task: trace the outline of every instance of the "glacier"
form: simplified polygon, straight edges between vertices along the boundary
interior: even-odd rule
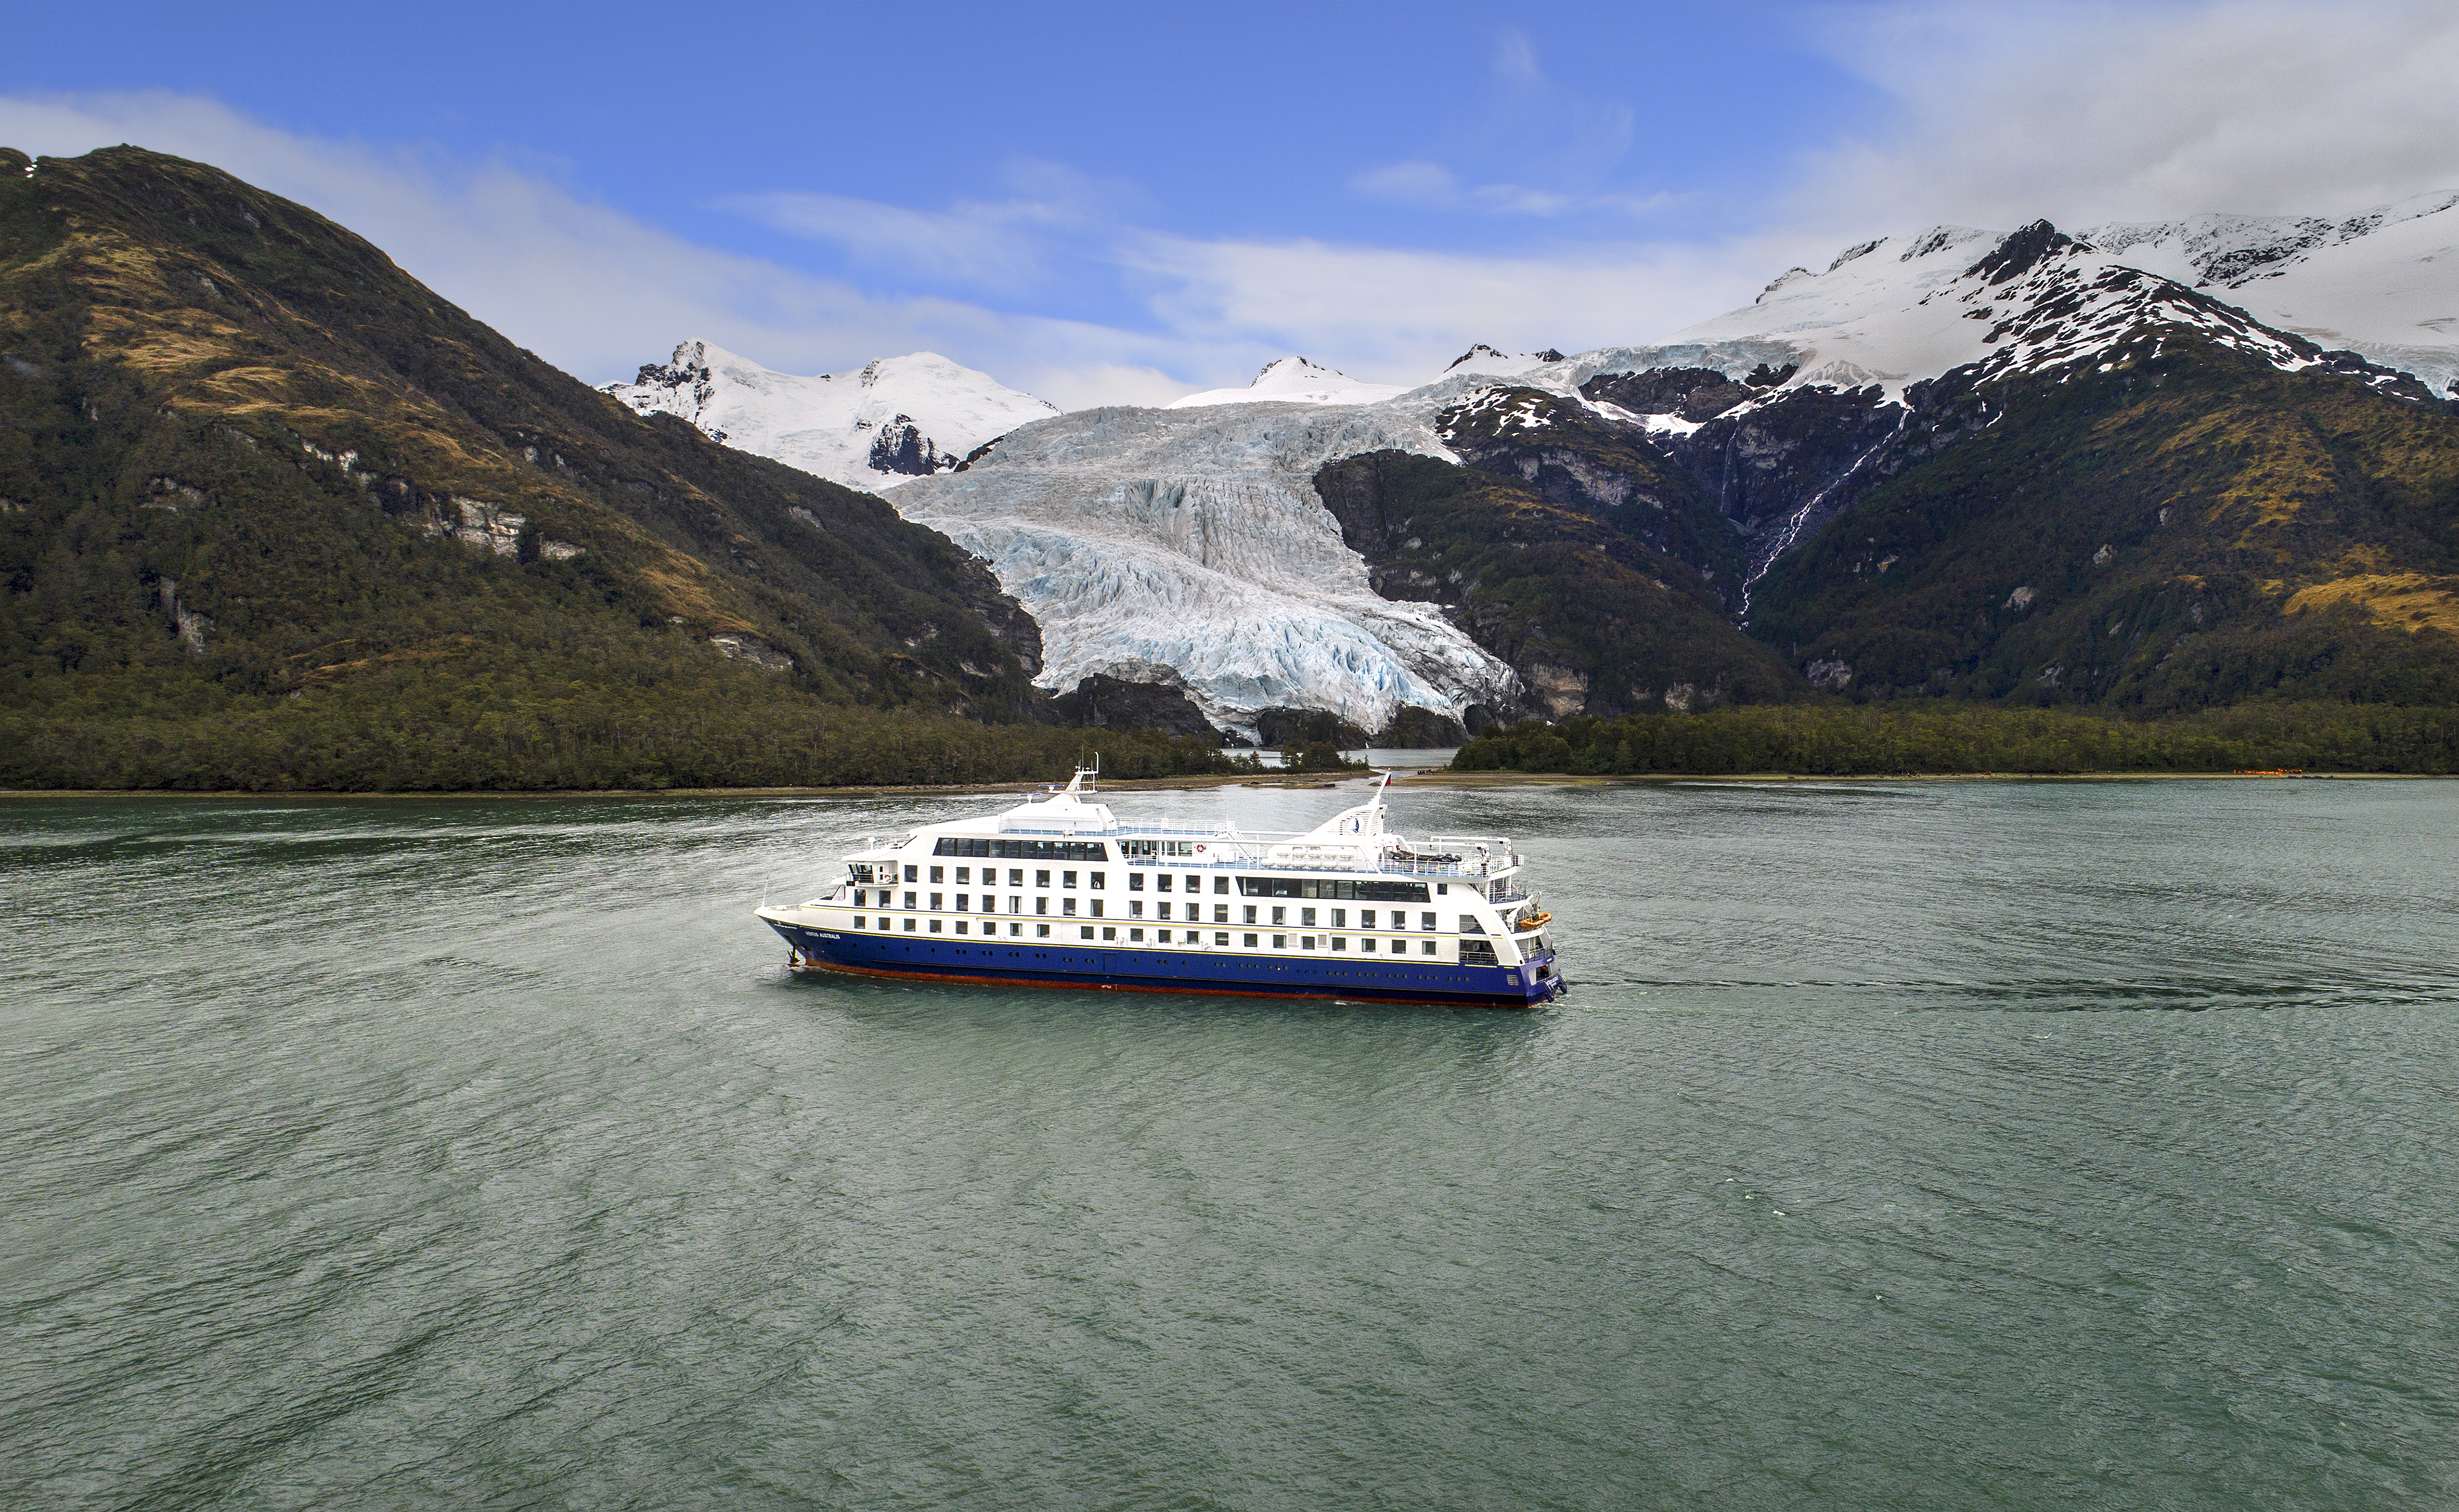
[[[1382,599],[1312,486],[1314,472],[1335,458],[1389,448],[1456,460],[1431,430],[1434,409],[1423,403],[1341,406],[1256,401],[1185,410],[1099,409],[1040,422],[1006,437],[963,471],[909,483],[893,498],[899,512],[988,559],[1003,587],[1031,610],[1044,636],[1043,685],[1061,690],[1095,673],[1147,681],[1166,667],[1213,724],[1252,740],[1257,712],[1285,705],[1327,709],[1372,732],[1411,705],[1464,719],[1473,704],[1502,711],[1520,701],[1519,677],[1428,604]]]

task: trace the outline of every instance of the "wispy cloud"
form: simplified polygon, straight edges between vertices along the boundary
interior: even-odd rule
[[[777,192],[719,197],[711,206],[800,238],[833,245],[857,263],[1011,292],[1025,289],[1048,274],[1055,252],[1088,242],[1098,249],[1124,217],[1145,202],[1132,186],[1085,175],[1064,165],[1019,158],[1006,163],[1002,176],[1010,192],[1006,198],[961,200],[942,211],[917,209],[851,197],[806,192]]]
[[[847,283],[697,243],[577,196],[552,180],[499,160],[465,164],[410,150],[304,136],[273,129],[199,96],[144,94],[51,98],[0,97],[0,141],[41,155],[71,156],[126,140],[207,163],[305,204],[368,238],[408,271],[511,338],[590,382],[630,377],[641,362],[662,359],[677,341],[700,336],[783,369],[810,372],[856,367],[874,356],[933,348],[1063,405],[1165,401],[1194,386],[1179,374],[1211,366],[1173,335],[1012,312],[954,299],[867,292]],[[895,228],[890,207],[852,202],[886,245]]]
[[[1666,190],[1640,196],[1611,193],[1573,193],[1505,182],[1467,185],[1452,169],[1426,160],[1410,160],[1361,171],[1348,180],[1350,187],[1362,197],[1379,202],[1440,210],[1472,210],[1494,214],[1552,217],[1583,212],[1608,211],[1637,219],[1667,210],[1682,202],[1682,197]]]
[[[857,251],[866,262],[924,266],[989,296],[1016,290],[1056,255],[1085,257],[1133,287],[1148,319],[1137,328],[1001,309],[982,300],[868,292],[847,282],[701,244],[659,229],[502,160],[462,164],[415,151],[285,134],[195,95],[137,94],[47,99],[0,98],[0,141],[56,156],[128,140],[213,164],[312,207],[367,237],[416,277],[523,345],[591,382],[625,377],[684,338],[703,337],[785,370],[851,368],[874,356],[933,348],[1064,406],[1164,402],[1192,388],[1243,381],[1270,358],[1301,349],[1365,378],[1411,382],[1430,376],[1473,340],[1524,346],[1631,339],[1710,313],[1757,283],[1695,251],[1618,246],[1580,248],[1556,257],[1479,257],[1288,240],[1188,238],[1140,227],[1121,214],[1137,206],[1131,191],[1033,161],[1011,166],[1012,199],[927,211],[842,197],[772,195],[728,202],[775,225]]]
[[[837,246],[861,262],[883,267],[899,267],[987,286],[1021,287],[1040,273],[1045,234],[1057,219],[1031,203],[966,204],[945,212],[916,210],[856,198],[806,192],[776,192],[718,197],[711,208],[744,216],[776,230]]]
[[[1345,247],[1312,242],[1208,241],[1152,234],[1129,250],[1159,289],[1152,302],[1162,323],[1192,339],[1319,354],[1356,375],[1386,381],[1417,381],[1432,375],[1474,340],[1515,350],[1555,346],[1566,350],[1650,338],[1750,299],[1764,282],[1753,259],[1723,248],[1620,243],[1550,256],[1482,257],[1385,248]]]
[[[1498,35],[1486,86],[1470,94],[1461,119],[1447,132],[1449,156],[1487,161],[1507,157],[1520,177],[1476,181],[1439,159],[1442,153],[1370,167],[1349,178],[1351,191],[1372,201],[1424,209],[1546,218],[1602,212],[1637,219],[1659,213],[1678,203],[1679,197],[1661,191],[1635,193],[1607,187],[1608,177],[1629,154],[1634,138],[1636,113],[1627,101],[1592,99],[1562,88],[1544,71],[1532,41],[1517,30],[1506,29]]]
[[[1967,7],[1930,4],[1828,13],[1826,41],[1833,51],[1901,103],[1885,133],[1829,145],[1810,156],[1797,214],[1845,234],[1951,220],[2007,226],[2042,215],[2069,224],[2218,212],[2335,214],[2459,182],[2459,10],[2446,4],[2345,0],[2330,5],[2229,0],[2180,6]]]

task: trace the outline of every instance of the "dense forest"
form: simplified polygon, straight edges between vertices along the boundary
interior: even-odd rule
[[[1453,770],[1595,774],[1785,774],[2199,772],[2296,769],[2308,771],[2459,773],[2459,709],[2363,704],[2255,703],[2164,720],[2130,720],[2067,709],[2015,708],[1924,701],[1855,706],[1839,704],[1733,707],[1698,714],[1645,714],[1611,720],[1576,719],[1553,725],[1531,723],[1490,733],[1460,749]]]
[[[1191,737],[1033,724],[993,725],[914,709],[834,706],[768,672],[711,660],[678,633],[664,662],[627,655],[617,677],[574,681],[574,653],[527,660],[518,651],[480,645],[444,668],[411,662],[377,666],[278,701],[218,691],[171,667],[153,696],[117,710],[97,698],[64,696],[36,711],[20,705],[0,722],[0,787],[212,790],[456,790],[963,783],[1052,778],[1097,757],[1105,775],[1133,778],[1246,769],[1209,742]],[[55,678],[46,691],[64,694],[78,683]],[[132,680],[111,680],[113,697]]]

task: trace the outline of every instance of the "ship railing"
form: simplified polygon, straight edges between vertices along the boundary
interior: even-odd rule
[[[1227,839],[1219,831],[1208,829],[1177,829],[1136,826],[1114,826],[1106,829],[1088,825],[1071,826],[1008,826],[998,830],[998,835],[1068,835],[1114,839],[1163,838]],[[1301,831],[1271,832],[1270,839],[1293,838]],[[1267,832],[1241,830],[1241,838],[1259,838]]]
[[[1242,830],[1233,835],[1208,829],[1121,828],[1106,830],[1088,828],[1032,827],[1002,830],[1000,836],[1040,836],[1110,839],[1184,838],[1206,843],[1205,856],[1135,857],[1131,864],[1212,869],[1297,871],[1464,878],[1485,877],[1517,866],[1520,858],[1506,851],[1475,852],[1473,847],[1482,842],[1491,847],[1505,844],[1495,837],[1431,836],[1413,843],[1424,850],[1440,850],[1454,856],[1446,861],[1377,851],[1356,856],[1286,856],[1268,859],[1263,853],[1274,847],[1299,841],[1314,831],[1270,831]]]

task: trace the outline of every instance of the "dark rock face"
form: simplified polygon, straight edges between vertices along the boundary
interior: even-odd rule
[[[1370,744],[1368,733],[1356,724],[1325,710],[1290,707],[1261,709],[1254,718],[1258,736],[1264,747],[1293,749],[1311,745],[1328,744],[1342,749],[1362,748]]]
[[[1986,275],[1990,285],[2002,284],[2022,276],[2052,253],[2073,247],[2076,243],[2046,220],[2039,220],[2007,236],[1996,247],[1966,270],[1966,276]]]
[[[1749,536],[1750,572],[1755,576],[1774,556],[1804,537],[1849,503],[1870,480],[1864,475],[1877,452],[1898,432],[1906,412],[1900,407],[1882,403],[1879,389],[1794,388],[1738,414],[1724,414],[1687,436],[1666,438],[1665,449],[1679,459],[1722,514]]]
[[[1409,705],[1401,709],[1384,729],[1375,733],[1368,744],[1378,747],[1419,749],[1455,747],[1465,743],[1469,734],[1462,722],[1431,710]]]
[[[957,468],[960,460],[937,450],[930,438],[923,436],[910,417],[900,414],[881,429],[871,449],[868,465],[875,471],[902,475],[922,476]]]
[[[981,618],[998,645],[1012,655],[1028,675],[1038,675],[1041,667],[1043,647],[1038,624],[1018,599],[1002,591],[988,565],[979,558],[968,556],[954,586],[961,601]]]
[[[1533,389],[1499,389],[1438,417],[1438,431],[1469,467],[1532,488],[1545,502],[1577,510],[1687,567],[1721,599],[1737,594],[1745,562],[1742,536],[1657,442],[1633,425],[1608,419],[1566,398]],[[1695,390],[1678,379],[1661,390],[1673,395]]]
[[[709,637],[710,642],[730,660],[740,660],[767,670],[783,672],[793,671],[794,658],[757,637],[738,632],[726,632]]]
[[[1708,420],[1754,396],[1754,388],[1713,369],[1681,368],[1652,369],[1638,373],[1596,375],[1580,388],[1587,398],[1609,403],[1638,414],[1674,414],[1693,423]]]
[[[1224,743],[1224,733],[1212,726],[1182,687],[1159,682],[1135,682],[1096,674],[1082,679],[1074,689],[1053,702],[1063,722],[1083,726],[1123,730],[1147,730],[1181,736],[1194,736],[1215,745]]]
[[[1695,686],[1705,699],[1778,700],[1805,690],[1773,654],[1734,628],[1714,582],[1645,540],[1702,518],[1735,563],[1734,535],[1681,473],[1651,454],[1613,451],[1634,428],[1603,423],[1597,454],[1573,453],[1555,478],[1544,452],[1563,446],[1577,404],[1524,389],[1452,427],[1451,446],[1475,459],[1467,468],[1398,452],[1369,452],[1326,465],[1313,479],[1317,493],[1343,528],[1344,541],[1365,558],[1377,591],[1388,598],[1436,603],[1475,642],[1515,668],[1523,687],[1514,707],[1464,709],[1461,724],[1473,735],[1488,721],[1609,714],[1661,704],[1670,688]],[[1651,506],[1632,491],[1630,476],[1644,477],[1674,502]],[[1563,497],[1549,497],[1521,476],[1524,462],[1539,481],[1554,476]],[[1522,405],[1524,398],[1564,408],[1564,425]]]

